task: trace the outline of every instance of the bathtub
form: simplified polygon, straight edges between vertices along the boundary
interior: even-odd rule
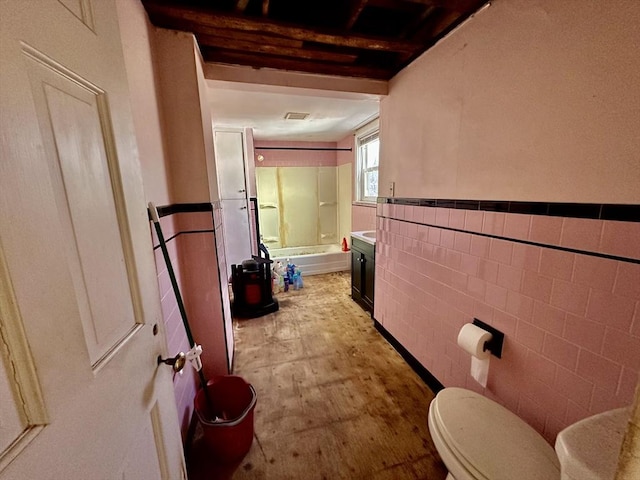
[[[295,247],[269,249],[269,253],[270,257],[274,262],[279,261],[286,265],[288,259],[300,269],[303,275],[313,275],[341,271],[350,270],[351,266],[351,251],[343,252],[340,245],[319,245],[315,246]]]

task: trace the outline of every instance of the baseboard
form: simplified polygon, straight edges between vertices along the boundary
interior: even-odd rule
[[[406,362],[435,394],[444,388],[444,385],[432,374],[389,332],[374,318],[374,325],[376,329],[394,348],[402,357]]]

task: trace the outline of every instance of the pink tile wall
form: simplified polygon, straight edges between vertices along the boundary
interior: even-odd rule
[[[169,357],[181,351],[186,351],[190,349],[189,343],[187,338],[166,264],[161,249],[157,248],[155,252],[155,257],[161,301],[165,332],[167,341],[167,350]],[[175,398],[179,416],[183,441],[186,441],[188,429],[193,410],[193,400],[195,396],[197,382],[194,369],[185,368],[181,374],[175,374],[173,378]],[[165,216],[160,219],[163,235],[167,241],[167,247],[175,275],[179,285],[181,279],[177,245],[175,241],[169,240],[177,233],[176,224],[174,216]],[[158,242],[154,227],[151,223],[153,245],[157,246]]]
[[[216,254],[216,247],[213,234],[213,218],[211,212],[176,213],[176,222],[183,233],[177,239],[181,271],[181,289],[194,340],[203,347],[202,359],[205,378],[228,373],[221,292]]]
[[[160,220],[169,253],[195,341],[203,346],[203,361],[205,377],[228,373],[227,365],[220,292],[213,234],[212,214],[208,212],[182,213],[162,217]],[[156,264],[167,343],[167,351],[170,356],[182,351],[186,352],[191,349],[164,258],[161,249],[157,248],[155,252]],[[188,366],[180,373],[174,375],[174,392],[180,420],[183,439],[185,441],[193,410],[193,401],[200,382],[195,370]],[[152,237],[154,245],[158,245],[158,240],[152,227]]]
[[[256,167],[292,167],[337,166],[337,152],[334,150],[260,150],[259,147],[285,147],[308,148],[336,148],[336,142],[298,142],[276,141],[259,141],[255,140],[254,144],[256,156],[260,154],[264,156],[264,161],[260,162],[256,161]]]
[[[376,257],[375,318],[397,339],[444,385],[470,388],[498,401],[526,420],[552,443],[559,430],[585,416],[631,403],[640,368],[640,264],[550,248],[558,246],[640,260],[640,224],[636,223],[378,204]],[[470,377],[470,356],[459,348],[456,341],[459,328],[476,317],[505,332],[503,359],[492,357],[487,388],[483,388]],[[523,244],[513,240],[526,240],[540,245]]]

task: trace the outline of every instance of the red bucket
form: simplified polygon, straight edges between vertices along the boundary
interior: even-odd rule
[[[249,451],[253,440],[254,410],[257,399],[255,389],[241,377],[230,375],[213,377],[207,384],[208,400],[203,389],[198,390],[195,399],[195,411],[203,430],[204,441],[213,457],[220,462],[231,463],[241,460]]]

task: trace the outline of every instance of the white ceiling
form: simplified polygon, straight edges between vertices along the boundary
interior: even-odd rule
[[[335,142],[344,138],[358,128],[377,116],[379,109],[379,99],[378,95],[288,87],[248,84],[224,81],[207,80],[214,127],[229,127],[252,128],[255,140]],[[306,120],[284,120],[286,112],[310,113]]]

